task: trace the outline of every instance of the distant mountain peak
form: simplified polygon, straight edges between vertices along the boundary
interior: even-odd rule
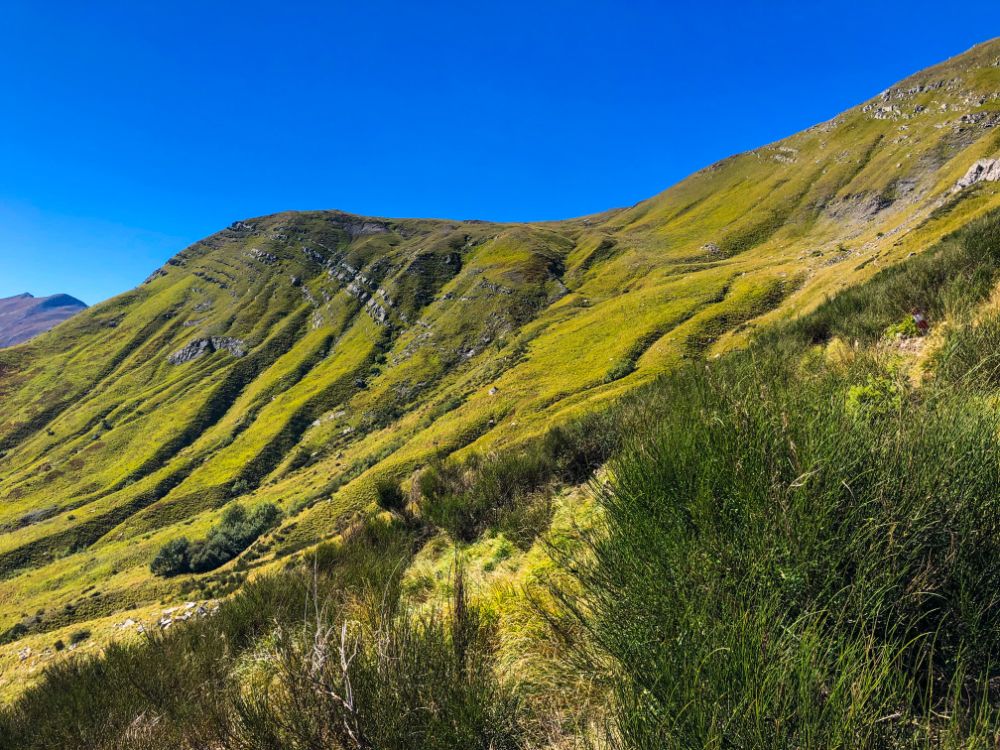
[[[27,295],[27,298],[36,300],[39,305],[47,308],[62,307],[72,307],[82,309],[87,307],[86,303],[68,294],[58,294],[43,298],[36,298],[31,295]]]
[[[0,298],[0,348],[12,346],[24,342],[49,330],[70,317],[87,308],[86,304],[76,298],[66,294],[58,294],[46,297],[38,298],[30,293],[23,293],[9,298]]]

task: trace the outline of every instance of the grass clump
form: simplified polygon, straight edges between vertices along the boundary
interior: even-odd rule
[[[996,720],[988,689],[1000,648],[1000,610],[995,605],[1000,576],[1000,538],[996,521],[1000,500],[1000,418],[947,390],[883,410],[878,421],[858,421],[846,406],[855,374],[818,373],[805,382],[793,369],[760,356],[746,356],[712,370],[694,369],[662,384],[659,398],[671,406],[613,463],[610,482],[598,495],[607,521],[607,537],[592,540],[593,563],[582,576],[585,604],[570,604],[593,633],[592,669],[612,663],[615,720],[610,733],[613,746],[634,748],[743,747],[881,747],[922,742],[951,731],[974,738],[984,712]]]
[[[950,332],[941,349],[934,356],[934,371],[938,377],[970,390],[989,391],[1000,387],[1000,317],[995,314],[973,324],[961,326]]]
[[[413,619],[390,604],[375,611],[373,619],[351,622],[341,621],[322,610],[315,610],[313,620],[304,629],[280,631],[252,687],[236,703],[237,717],[233,747],[274,750],[291,747],[382,748],[386,750],[473,748],[504,750],[522,747],[524,731],[519,724],[519,703],[511,688],[503,688],[494,676],[492,634],[479,613],[466,601],[460,578],[453,606],[447,616],[434,614]]]
[[[1000,669],[1000,615],[996,595],[1000,581],[1000,414],[995,405],[997,325],[993,318],[962,324],[998,280],[1000,222],[996,213],[946,240],[940,247],[833,299],[805,318],[769,331],[748,349],[709,366],[693,363],[661,381],[637,400],[625,449],[610,463],[609,480],[595,489],[605,528],[585,538],[587,554],[565,557],[574,582],[558,595],[578,630],[564,645],[581,674],[604,677],[610,713],[600,739],[612,748],[750,747],[777,748],[993,747],[1000,730],[1000,705],[994,688]],[[961,324],[950,329],[921,389],[910,389],[884,350],[858,348],[848,361],[829,364],[813,345],[835,335],[875,344],[891,322],[917,305]]]

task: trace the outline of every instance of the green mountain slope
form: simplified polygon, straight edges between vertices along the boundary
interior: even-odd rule
[[[549,425],[600,407],[689,359],[712,356],[744,343],[766,324],[813,309],[829,295],[917,252],[1000,203],[1000,97],[1000,41],[993,41],[902,82],[869,102],[795,136],[715,164],[638,206],[565,222],[518,224],[369,218],[329,211],[280,214],[242,221],[184,250],[140,287],[78,315],[45,336],[0,353],[0,622],[7,657],[20,650],[24,638],[98,622],[124,611],[180,600],[196,588],[217,594],[249,574],[283,562],[346,528],[356,513],[373,506],[378,479],[402,481],[437,455],[485,451],[537,435]],[[284,520],[232,564],[205,576],[156,577],[148,569],[158,550],[171,539],[203,537],[233,503],[278,505]],[[27,670],[9,658],[6,685],[21,684]]]

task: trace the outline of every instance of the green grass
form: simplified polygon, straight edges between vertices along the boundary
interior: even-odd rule
[[[100,658],[78,659],[47,671],[45,680],[0,718],[0,744],[8,748],[158,748],[199,746],[202,742],[226,748],[357,747],[511,748],[520,746],[517,700],[492,674],[492,631],[458,587],[449,612],[413,621],[399,608],[399,579],[417,538],[409,527],[373,520],[354,528],[341,544],[319,549],[308,567],[251,583],[213,615],[132,646],[112,646]]]

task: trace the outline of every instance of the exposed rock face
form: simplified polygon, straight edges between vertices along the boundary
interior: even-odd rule
[[[1000,181],[1000,159],[985,159],[975,162],[965,175],[956,183],[955,190],[961,190],[979,182],[987,181],[992,182]]]
[[[243,340],[230,337],[212,337],[194,340],[181,349],[169,355],[168,360],[172,365],[180,365],[198,359],[203,356],[219,351],[225,351],[237,357],[243,357],[246,353],[246,346]]]
[[[86,304],[70,296],[62,294],[43,298],[36,298],[30,294],[23,294],[15,297],[0,299],[0,348],[16,345],[47,331],[66,319],[87,308]]]
[[[387,233],[388,229],[382,222],[364,221],[362,222],[349,222],[345,228],[349,235],[353,237]]]
[[[247,251],[247,255],[256,259],[267,265],[271,265],[278,262],[278,257],[272,253],[264,251],[258,248],[251,248]]]

